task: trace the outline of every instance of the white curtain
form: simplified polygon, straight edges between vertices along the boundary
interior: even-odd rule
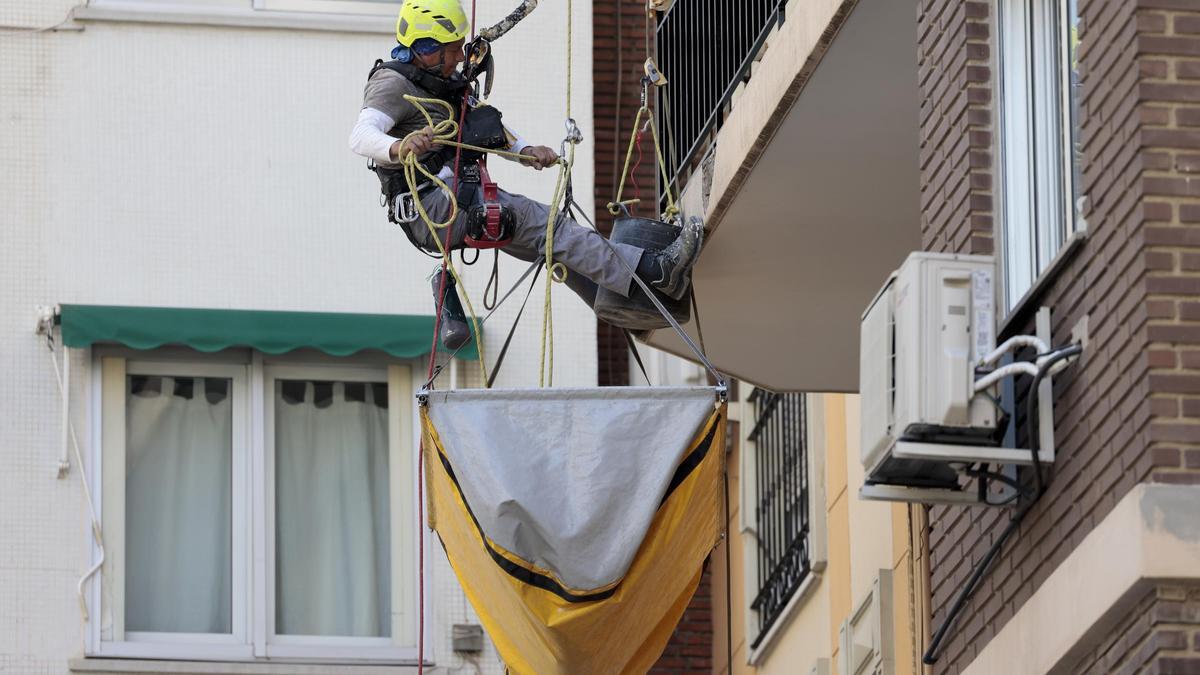
[[[231,633],[231,499],[232,433],[231,380],[223,379],[130,376],[127,383],[126,516],[126,577],[125,626],[128,631],[216,633]]]
[[[276,380],[275,393],[276,553],[276,633],[292,635],[387,637],[391,635],[388,449],[386,385],[379,383],[322,383]]]

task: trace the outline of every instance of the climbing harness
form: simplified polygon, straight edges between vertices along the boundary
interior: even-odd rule
[[[514,225],[514,217],[511,211],[500,204],[497,184],[492,181],[484,162],[480,161],[478,165],[481,188],[481,201],[470,209],[467,214],[467,228],[465,241],[468,246],[478,249],[498,249],[511,242]]]

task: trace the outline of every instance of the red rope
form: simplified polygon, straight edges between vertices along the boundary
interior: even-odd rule
[[[630,170],[630,180],[634,190],[634,197],[636,201],[632,205],[632,213],[636,215],[638,205],[640,204],[640,187],[637,180],[637,172],[642,160],[642,149],[641,144],[644,134],[644,130],[637,130],[635,138],[636,158]]]
[[[424,485],[423,458],[425,450],[422,440],[421,455],[418,462],[418,502],[419,584],[418,675],[423,675],[425,626],[425,594],[424,571],[425,554],[424,545]],[[437,350],[445,300],[450,250],[451,224],[445,228],[444,249],[446,253],[442,261],[439,283],[438,299],[436,316],[427,374],[427,380],[432,379],[436,362]],[[462,147],[456,147],[454,170],[452,181],[454,193],[450,198],[456,199],[461,161]],[[467,100],[465,95],[461,105],[457,140],[461,145],[467,107]],[[475,36],[476,12],[477,2],[473,0],[471,18],[472,40]],[[473,336],[478,340],[479,336]]]

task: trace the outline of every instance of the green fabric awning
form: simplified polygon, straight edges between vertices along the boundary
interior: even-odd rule
[[[378,350],[399,358],[411,358],[429,354],[436,317],[429,315],[397,315],[113,306],[67,304],[60,307],[60,319],[64,345],[79,349],[98,343],[115,343],[143,351],[166,345],[184,345],[202,352],[214,352],[233,347],[249,347],[271,355],[310,347],[335,356],[346,356],[365,350]],[[473,341],[458,352],[458,358],[471,359],[479,358]]]

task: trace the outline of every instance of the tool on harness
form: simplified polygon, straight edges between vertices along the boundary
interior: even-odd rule
[[[461,143],[489,149],[504,149],[511,145],[512,141],[502,122],[503,113],[496,108],[485,104],[468,107],[464,120]],[[470,164],[483,157],[483,153],[464,149],[462,154],[463,164]],[[454,153],[454,147],[448,147],[443,150],[448,150],[451,157]]]
[[[481,88],[484,99],[490,95],[494,79],[494,61],[491,49],[491,42],[479,36],[464,47],[465,61],[463,67],[463,76],[466,81],[475,82],[482,76],[484,81]]]
[[[441,307],[441,322],[440,337],[443,347],[449,350],[458,350],[471,339],[471,330],[457,292],[457,287],[453,275],[446,273],[438,266],[431,277],[432,289],[436,308]],[[442,293],[440,298],[439,289]]]
[[[467,224],[465,240],[468,246],[479,249],[488,249],[501,248],[510,243],[515,226],[515,217],[511,210],[498,202],[498,186],[491,179],[484,162],[480,160],[477,164],[481,181],[481,199],[479,203],[471,206],[467,212]]]

